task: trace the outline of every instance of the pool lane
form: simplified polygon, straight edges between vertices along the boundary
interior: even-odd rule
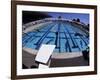
[[[73,45],[72,48],[77,48],[78,47],[76,43],[75,45],[75,40],[73,40],[72,35],[71,36],[70,31],[73,31],[74,32],[72,29],[68,30],[68,27],[70,27],[63,24],[64,28],[65,29],[67,34],[69,35]]]
[[[36,49],[39,49],[44,39],[45,37],[46,39],[46,37],[50,31],[52,27],[54,27],[55,24],[52,24],[47,27],[49,27],[45,33],[44,32],[43,37],[42,35],[38,41],[37,41],[35,45],[37,45]]]
[[[82,50],[85,49],[86,46],[88,46],[89,43],[89,38],[86,38],[86,35],[84,35],[85,34],[83,31],[80,30],[81,30],[73,26],[71,24],[69,25],[70,29],[72,29],[74,31],[74,33],[80,33],[82,36],[77,36],[78,37],[78,39],[74,39],[75,42],[77,43],[80,49]],[[66,25],[66,24],[65,24]],[[75,34],[74,34],[75,35]],[[75,37],[76,37],[76,36]],[[84,37],[83,36],[84,36]],[[86,40],[87,39],[87,40]]]
[[[49,28],[47,30],[45,33],[36,32],[34,37],[33,35],[34,38],[35,39],[28,44],[27,45],[28,47],[38,49],[41,45],[41,44],[46,36],[48,35],[50,28],[55,24],[51,23],[53,24],[49,24],[45,26]],[[40,35],[42,37],[35,37],[39,35]],[[41,29],[40,28],[40,30],[41,30]],[[34,32],[34,31],[33,30],[33,32]],[[32,43],[32,44],[31,45],[31,43]]]
[[[36,49],[38,50],[42,43],[43,44],[55,44],[56,46],[55,50],[53,51],[56,52],[60,53],[71,52],[77,52],[82,51],[87,45],[88,47],[89,42],[89,38],[86,38],[86,36],[84,32],[79,29],[78,29],[74,26],[68,23],[65,23],[61,21],[56,21],[58,22],[53,22],[49,24],[43,25],[39,28],[29,32],[28,33],[23,35],[22,41],[23,47],[27,47],[29,48]],[[75,36],[78,31],[81,35],[84,35],[82,36]]]

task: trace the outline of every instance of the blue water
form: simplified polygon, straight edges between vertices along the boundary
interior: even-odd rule
[[[88,47],[89,41],[89,37],[85,37],[87,36],[85,32],[84,32],[80,29],[74,26],[69,23],[61,22],[63,21],[60,21],[56,22],[52,22],[52,23],[41,26],[39,29],[29,32],[28,33],[23,35],[22,42],[22,46],[25,47],[34,49],[38,50],[40,48],[41,44],[52,44],[56,45],[56,47],[54,51],[55,52],[61,53],[66,52],[78,52],[83,50],[86,49],[87,45]],[[81,36],[75,36],[76,32],[77,33],[81,34]]]

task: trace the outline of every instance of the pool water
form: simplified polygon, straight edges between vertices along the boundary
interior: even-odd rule
[[[51,44],[56,45],[54,52],[60,53],[71,52],[78,52],[83,50],[86,49],[87,45],[88,47],[89,41],[89,37],[87,37],[87,34],[83,31],[77,27],[72,25],[73,24],[66,22],[68,23],[66,23],[62,21],[58,21],[50,23],[49,23],[42,26],[41,25],[39,29],[36,29],[27,33],[24,34],[22,38],[22,46],[24,47],[33,49],[38,50],[42,44]]]

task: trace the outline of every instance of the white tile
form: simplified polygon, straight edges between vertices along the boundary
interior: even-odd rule
[[[46,64],[48,61],[55,47],[55,45],[50,45],[42,44],[42,45],[39,50],[36,56],[35,60],[39,62],[44,63]]]

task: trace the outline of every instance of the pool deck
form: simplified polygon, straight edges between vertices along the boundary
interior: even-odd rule
[[[25,33],[26,33],[33,30],[38,28],[43,25],[45,25],[51,23],[51,21],[49,22],[42,23],[34,25],[33,25],[22,31]],[[25,27],[24,25],[23,27]],[[33,26],[34,26],[34,27],[33,28]]]
[[[58,53],[60,54],[56,53],[58,54],[54,53],[53,54],[51,58],[50,68],[51,67],[65,67],[80,66],[88,66],[89,65],[87,61],[85,60],[84,59],[81,52],[76,52],[78,53],[61,53],[63,54]],[[36,50],[32,50],[27,48],[26,50],[25,47],[22,51],[22,63],[28,67],[29,68],[31,68],[32,65],[37,66],[39,65],[35,62],[35,59],[37,51]]]

